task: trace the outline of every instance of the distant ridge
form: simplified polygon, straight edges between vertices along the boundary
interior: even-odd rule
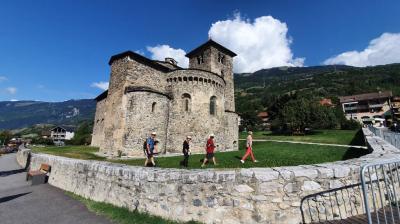
[[[96,103],[93,99],[83,99],[81,100],[70,100],[63,102],[52,102],[30,101],[0,101],[0,130],[9,129],[15,129],[27,127],[38,124],[72,125],[76,125],[83,120],[93,120],[95,111]]]

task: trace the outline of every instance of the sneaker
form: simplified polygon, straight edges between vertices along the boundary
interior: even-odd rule
[[[254,160],[254,163],[258,163],[258,160]]]
[[[239,161],[243,164],[246,163],[242,160]]]

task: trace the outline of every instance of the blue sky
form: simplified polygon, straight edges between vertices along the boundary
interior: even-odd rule
[[[326,64],[345,64],[362,66],[400,62],[400,1],[236,1],[232,0],[212,1],[144,1],[140,3],[132,1],[12,1],[0,1],[0,100],[28,100],[61,101],[71,99],[93,98],[103,91],[95,86],[103,87],[101,82],[108,82],[109,76],[108,60],[112,55],[128,50],[136,51],[150,58],[159,59],[165,56],[173,56],[179,59],[180,65],[184,66],[186,62],[182,55],[207,40],[208,36],[234,50],[239,55],[235,62],[236,72],[249,72],[262,68],[286,65],[308,66]]]

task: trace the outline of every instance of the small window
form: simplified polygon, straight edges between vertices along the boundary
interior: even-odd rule
[[[153,102],[152,104],[152,108],[151,112],[154,113],[156,108],[156,102]]]
[[[186,112],[190,112],[191,106],[191,98],[190,94],[186,93],[185,92],[182,96],[182,102],[183,110]]]
[[[210,111],[210,115],[216,115],[216,97],[214,96],[213,95],[210,99],[210,109],[209,107]]]
[[[221,70],[221,76],[224,77],[224,72],[225,71]]]

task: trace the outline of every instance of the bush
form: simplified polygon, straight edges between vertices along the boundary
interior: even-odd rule
[[[54,143],[52,139],[48,138],[36,138],[32,139],[32,144],[45,145],[54,145]]]
[[[361,124],[358,121],[354,120],[350,120],[344,119],[346,120],[342,120],[341,125],[341,129],[344,130],[356,130],[361,128]]]
[[[93,126],[91,122],[87,121],[86,121],[82,123],[81,123],[74,135],[74,137],[70,140],[65,142],[68,144],[75,145],[90,145],[91,143],[91,135]]]

